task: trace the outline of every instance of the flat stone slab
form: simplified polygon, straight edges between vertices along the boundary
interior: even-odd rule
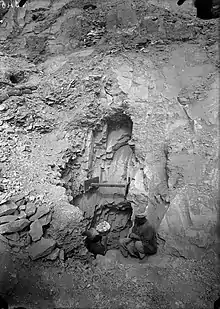
[[[30,225],[30,221],[26,219],[20,219],[22,220],[17,220],[13,222],[8,223],[1,225],[0,226],[0,234],[14,233],[22,230],[29,225]]]
[[[27,203],[26,207],[25,212],[27,216],[28,217],[33,216],[35,213],[37,208],[35,204],[30,202],[28,203]]]
[[[39,217],[39,221],[42,226],[46,226],[47,225],[51,222],[52,216],[52,215],[53,214],[49,213],[45,215],[40,218]]]
[[[30,221],[34,221],[49,213],[50,212],[50,208],[47,206],[42,206],[38,208],[36,214],[35,214],[29,218]]]
[[[8,216],[4,216],[0,217],[0,225],[6,223],[12,222],[18,219],[18,216],[12,215],[6,215]]]
[[[29,233],[32,239],[32,241],[36,242],[36,241],[40,240],[43,235],[43,231],[41,223],[40,224],[39,220],[35,220],[30,226],[30,229]]]
[[[10,215],[14,213],[14,211],[19,207],[13,202],[8,202],[6,203],[5,203],[1,205],[0,206],[0,217],[6,215]]]
[[[48,255],[52,252],[56,245],[56,241],[52,239],[49,239],[41,238],[41,240],[37,241],[38,242],[32,244],[29,249],[28,252],[31,259],[34,260],[44,257]]]

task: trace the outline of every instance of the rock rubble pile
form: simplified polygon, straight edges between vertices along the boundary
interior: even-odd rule
[[[63,260],[63,251],[56,247],[56,241],[50,238],[45,238],[46,230],[52,219],[52,212],[51,208],[39,201],[35,202],[31,201],[26,197],[18,197],[13,197],[7,201],[0,202],[0,240],[11,247],[12,251],[18,252],[21,250],[27,251],[31,259],[34,260],[45,257],[50,260],[56,260],[59,255]]]

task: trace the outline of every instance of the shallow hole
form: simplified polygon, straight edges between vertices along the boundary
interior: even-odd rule
[[[89,228],[95,228],[100,222],[107,221],[111,226],[110,232],[106,235],[102,237],[101,244],[104,244],[106,241],[106,251],[113,249],[119,249],[119,239],[126,237],[132,224],[131,220],[132,212],[132,205],[128,202],[123,202],[116,205],[106,205],[99,209],[95,212]],[[92,253],[94,253],[93,250],[97,251],[101,250],[100,246],[100,242],[97,242],[89,241],[89,247],[88,244],[88,239],[85,243],[88,250]]]

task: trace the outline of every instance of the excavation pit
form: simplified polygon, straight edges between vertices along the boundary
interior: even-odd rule
[[[110,225],[111,226],[110,230],[106,236],[104,237],[107,237],[107,250],[116,249],[120,248],[119,247],[119,239],[127,236],[132,224],[131,220],[132,214],[132,208],[130,203],[128,202],[123,202],[116,205],[108,205],[108,204],[96,210],[90,224],[88,225],[88,229],[92,228],[96,228],[96,226],[100,223],[104,221],[107,221]]]

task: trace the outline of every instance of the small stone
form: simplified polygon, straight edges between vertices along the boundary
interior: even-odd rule
[[[4,215],[9,215],[13,214],[18,207],[14,202],[10,201],[8,202],[7,202],[1,205],[0,208],[0,217]]]
[[[25,211],[26,207],[26,205],[20,205],[19,207],[19,211]]]
[[[36,198],[34,195],[30,195],[29,197],[29,201],[32,202],[33,202],[37,199]]]
[[[27,203],[25,212],[27,216],[28,217],[29,217],[35,214],[37,208],[35,204],[31,202]]]
[[[65,258],[64,250],[62,248],[59,252],[59,257],[60,261],[62,261],[63,262]]]
[[[33,85],[29,87],[31,90],[37,90],[38,88],[38,86],[37,85]]]
[[[27,246],[31,244],[31,236],[28,234],[27,234],[24,240],[24,245]]]
[[[8,95],[11,96],[20,96],[22,93],[20,89],[12,89],[8,91]]]
[[[49,239],[41,238],[41,240],[37,241],[38,242],[32,244],[28,251],[29,255],[32,260],[35,260],[44,257],[48,255],[52,252],[56,245],[56,241],[52,239]]]
[[[4,216],[0,217],[0,225],[5,223],[12,222],[18,219],[18,217],[14,215],[6,215],[8,216]]]
[[[2,94],[1,96],[0,94],[0,103],[8,99],[10,97],[6,94]],[[1,103],[1,105],[2,105],[2,104]]]
[[[45,215],[40,218],[39,221],[42,226],[46,226],[47,225],[51,222],[52,216],[52,215],[53,214],[49,213]]]
[[[187,105],[189,103],[189,99],[182,97],[177,97],[178,102],[182,105]]]
[[[19,213],[21,213],[17,210],[19,209],[15,210],[14,214],[15,216],[19,216]]]
[[[12,247],[24,247],[25,246],[25,242],[23,241],[17,241],[9,240],[9,245]]]
[[[0,105],[0,112],[5,111],[8,109],[7,105],[3,103],[1,104]]]
[[[7,239],[14,241],[18,241],[20,238],[19,234],[17,233],[11,233],[13,234],[9,234],[5,236]]]
[[[1,225],[0,226],[0,234],[14,233],[20,231],[21,231],[30,224],[30,221],[26,219],[20,219],[22,220],[17,220],[13,222],[8,223]]]
[[[23,211],[22,210],[18,216],[19,219],[23,219],[26,218],[26,213]]]
[[[46,259],[54,261],[58,258],[60,250],[59,248],[56,248],[53,252],[46,257]]]
[[[17,253],[21,250],[20,249],[19,247],[13,247],[12,250]]]
[[[30,89],[23,89],[22,92],[22,94],[32,94],[32,90]]]
[[[3,243],[8,243],[7,237],[6,239],[4,236],[0,235],[0,241],[5,242]]]
[[[32,216],[31,216],[29,220],[31,221],[35,221],[35,220],[40,218],[50,212],[50,208],[47,206],[42,206],[38,208],[36,214],[35,214]]]
[[[2,163],[6,161],[7,161],[7,156],[3,156],[0,158],[0,162],[2,162]]]
[[[32,239],[32,241],[36,242],[36,241],[40,240],[43,234],[43,231],[42,226],[39,221],[40,220],[36,220],[30,225],[30,229],[29,233]]]

